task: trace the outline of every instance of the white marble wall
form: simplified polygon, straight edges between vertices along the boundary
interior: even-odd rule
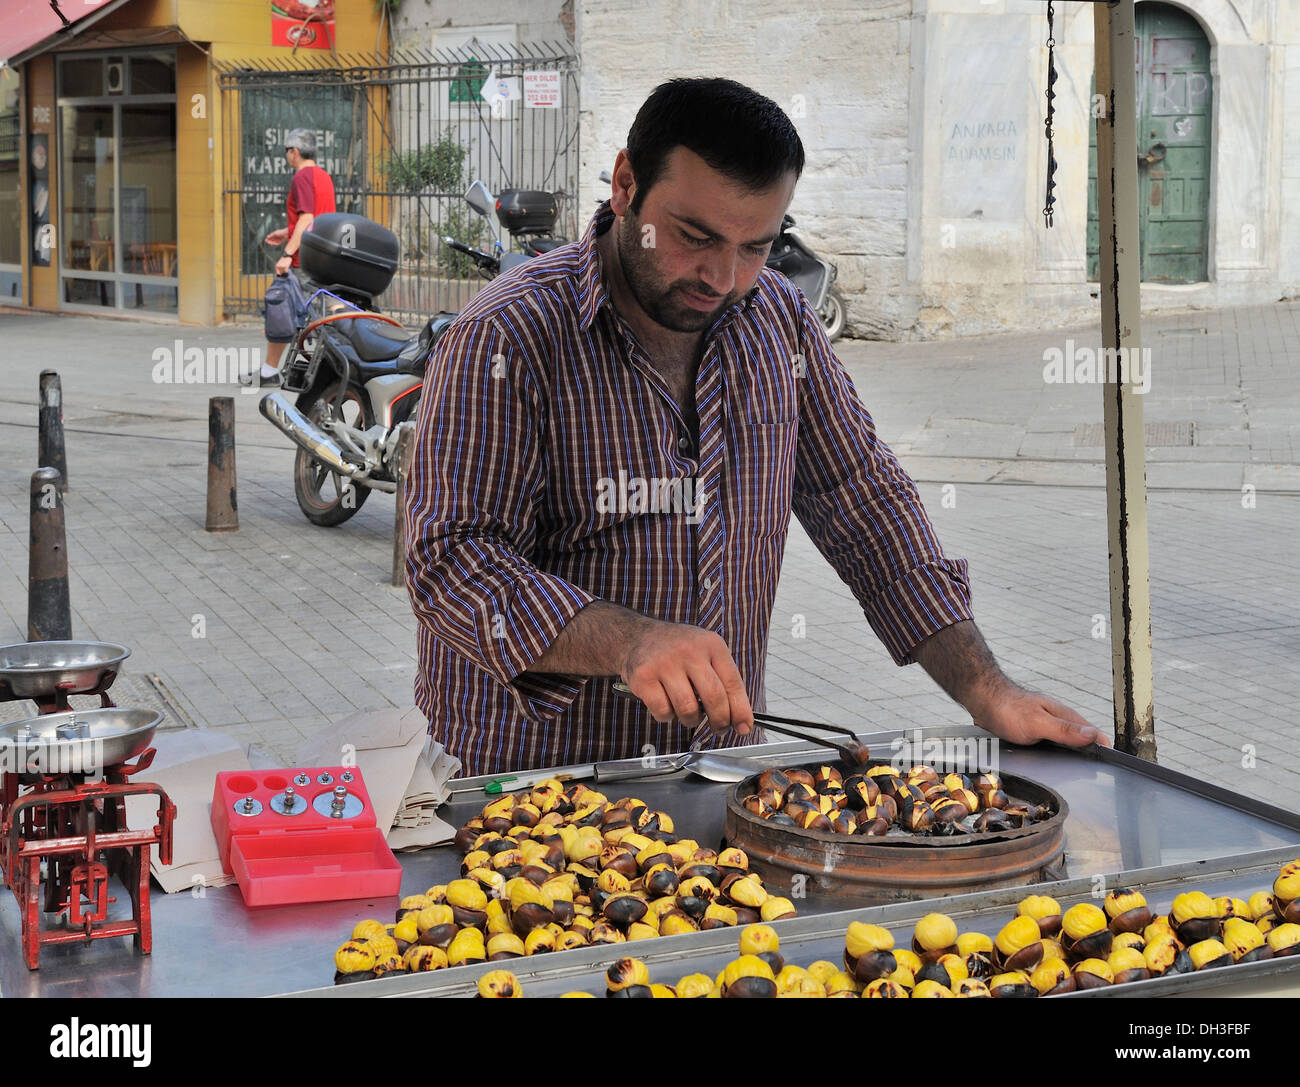
[[[1057,213],[1055,230],[1044,230],[1041,214],[1046,153],[1041,130],[1046,67],[1044,4],[1039,0],[826,0],[807,6],[780,0],[553,0],[484,0],[488,7],[464,8],[443,0],[406,0],[399,18],[402,34],[417,37],[456,8],[455,23],[521,21],[521,37],[536,36],[571,9],[581,62],[581,206],[589,208],[608,191],[595,177],[612,163],[638,106],[657,83],[672,75],[723,75],[745,82],[773,98],[795,116],[810,159],[790,210],[815,246],[836,260],[856,333],[898,339],[1051,325],[1096,319],[1096,302],[1085,280],[1089,84],[1093,66],[1092,4],[1066,0],[1058,3]],[[1151,309],[1261,302],[1300,292],[1300,0],[1186,0],[1210,37],[1214,98],[1209,284],[1144,287],[1144,305]]]

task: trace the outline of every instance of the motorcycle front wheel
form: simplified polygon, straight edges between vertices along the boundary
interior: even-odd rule
[[[305,450],[298,448],[294,468],[295,496],[302,511],[309,521],[324,528],[338,526],[354,516],[372,492],[370,488],[356,484],[329,469]],[[365,397],[357,390],[349,388],[340,403],[337,398],[315,400],[310,406],[299,408],[317,425],[328,419],[340,420],[361,431],[373,425],[372,413]]]
[[[830,342],[835,342],[842,336],[845,325],[846,306],[843,298],[836,288],[832,287],[827,293],[819,314],[824,329]]]

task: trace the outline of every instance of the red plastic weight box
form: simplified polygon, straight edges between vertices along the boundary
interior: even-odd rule
[[[317,767],[267,771],[228,771],[217,774],[211,816],[211,821],[224,871],[235,876],[248,906],[278,905],[397,895],[403,873],[377,825],[374,810],[358,767]],[[286,804],[287,789],[293,788],[292,804]],[[334,791],[341,786],[348,792],[340,799]]]

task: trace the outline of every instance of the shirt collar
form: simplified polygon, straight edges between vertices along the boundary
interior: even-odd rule
[[[593,323],[600,308],[610,302],[601,273],[600,255],[597,246],[597,239],[611,227],[615,218],[608,200],[600,205],[585,231],[579,243],[578,282],[578,295],[579,327],[584,331]],[[743,314],[749,313],[752,307],[763,304],[762,276],[754,287],[725,311],[709,330],[710,334]]]

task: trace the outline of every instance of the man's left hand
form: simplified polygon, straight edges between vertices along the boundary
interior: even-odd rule
[[[987,697],[978,713],[972,715],[975,724],[1011,743],[1027,745],[1043,740],[1049,740],[1071,747],[1082,747],[1095,742],[1103,746],[1112,747],[1111,741],[1098,729],[1068,707],[1042,694],[1024,689],[1013,683],[1007,682],[999,685],[997,691]]]
[[[289,255],[284,255],[276,262],[275,269],[276,275],[288,275],[292,266],[293,258]]]

